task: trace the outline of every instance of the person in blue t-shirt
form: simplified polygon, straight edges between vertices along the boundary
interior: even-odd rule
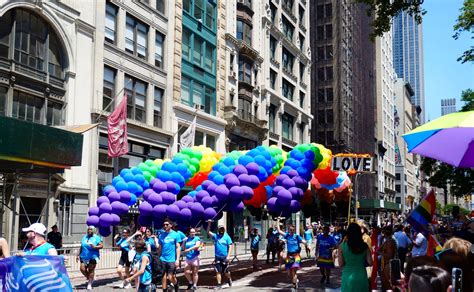
[[[130,242],[134,236],[130,236],[130,229],[123,229],[121,237],[118,233],[114,238],[117,247],[121,252],[121,254],[117,268],[117,272],[120,278],[123,282],[119,286],[119,288],[123,288],[127,289],[131,288],[130,283],[124,280],[130,276],[130,271],[131,263],[129,259]]]
[[[179,285],[175,274],[176,272],[176,268],[179,264],[180,250],[180,238],[177,232],[172,230],[173,224],[171,220],[167,219],[163,222],[164,232],[160,234],[158,242],[157,252],[160,257],[161,265],[161,270],[163,274],[162,281],[162,287],[164,291],[168,288],[168,279],[170,282],[170,286],[172,286],[176,292],[179,291]]]
[[[184,254],[186,255],[185,266],[185,276],[188,281],[188,285],[187,290],[197,290],[198,274],[200,263],[200,252],[199,250],[201,246],[201,242],[199,236],[196,236],[196,232],[194,228],[189,229],[189,236],[183,240]]]
[[[287,248],[287,255],[285,263],[285,266],[292,281],[293,286],[293,290],[297,291],[298,285],[297,270],[301,268],[300,265],[301,261],[300,252],[301,251],[300,244],[304,244],[306,247],[306,242],[300,235],[295,233],[295,225],[290,225],[287,232],[282,231],[280,227],[280,220],[278,217],[277,222],[277,229],[280,235],[286,240]]]
[[[126,279],[127,282],[130,282],[135,279],[139,278],[139,283],[137,289],[138,292],[144,292],[155,291],[155,288],[152,282],[152,274],[151,261],[152,263],[151,255],[146,251],[147,247],[145,240],[140,239],[135,242],[135,250],[136,252],[135,259],[138,263],[139,267],[135,273],[131,276]]]
[[[228,280],[229,287],[232,287],[231,273],[229,268],[229,264],[231,259],[232,245],[233,243],[230,237],[225,231],[225,227],[222,225],[218,225],[218,233],[216,234],[210,231],[211,225],[211,220],[209,220],[207,230],[208,235],[212,238],[215,244],[215,266],[217,285],[217,289],[222,288],[222,274],[225,274]]]
[[[81,273],[85,276],[88,281],[87,289],[90,290],[92,289],[92,285],[94,278],[94,274],[97,263],[100,257],[99,250],[103,248],[102,238],[95,233],[96,229],[92,226],[87,227],[87,234],[82,238],[80,247],[79,254],[75,260],[80,261],[80,269]]]
[[[155,236],[150,228],[146,228],[144,240],[145,241],[148,253],[156,253],[157,249],[158,241],[157,237]]]
[[[307,259],[311,257],[311,252],[313,240],[313,229],[311,225],[307,223],[306,228],[304,234],[304,239],[306,240],[307,244],[305,250],[307,255]]]
[[[179,242],[181,249],[181,251],[179,259],[179,264],[177,268],[181,269],[182,265],[182,262],[184,254],[183,251],[184,251],[184,247],[182,244],[185,238],[186,238],[186,234],[183,233],[179,228],[178,224],[174,224],[173,229],[178,235],[179,237]]]
[[[272,264],[273,264],[275,260],[275,256],[277,253],[277,247],[278,237],[277,233],[274,233],[275,229],[273,228],[269,228],[267,232],[266,238],[267,240],[267,250],[266,248],[267,255],[266,264],[269,264],[270,253],[272,257]]]
[[[329,226],[323,226],[323,233],[317,236],[316,251],[317,264],[320,269],[322,274],[321,283],[325,282],[329,285],[330,277],[330,272],[333,267],[334,269],[334,263],[332,255],[333,250],[337,245],[336,241],[333,236],[329,234]]]
[[[257,269],[257,261],[259,249],[259,244],[261,240],[261,236],[258,234],[258,230],[257,228],[253,228],[253,230],[251,234],[250,235],[250,247],[253,259],[253,269]]]
[[[18,256],[29,255],[57,255],[57,251],[56,248],[45,240],[45,236],[47,229],[42,223],[33,223],[28,227],[21,230],[26,233],[26,236],[28,240],[28,244],[25,247],[24,251],[18,253]]]

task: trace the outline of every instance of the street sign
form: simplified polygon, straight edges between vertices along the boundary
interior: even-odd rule
[[[374,167],[373,159],[374,158],[366,154],[338,154],[332,157],[331,168],[334,171],[345,171],[349,173],[363,173],[372,172]]]

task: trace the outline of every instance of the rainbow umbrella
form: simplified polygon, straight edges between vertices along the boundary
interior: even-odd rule
[[[404,140],[407,144],[409,152],[418,154],[427,157],[442,161],[457,167],[470,168],[474,167],[474,110],[467,112],[458,112],[446,115],[425,124],[403,135]]]

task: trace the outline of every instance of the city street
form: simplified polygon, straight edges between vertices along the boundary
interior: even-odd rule
[[[282,271],[278,271],[276,267],[264,264],[264,261],[259,261],[262,269],[254,272],[249,261],[242,261],[239,263],[232,265],[232,272],[233,282],[232,291],[249,291],[257,289],[261,291],[291,291],[291,286],[286,272]],[[333,272],[332,283],[328,285],[321,285],[319,282],[321,278],[319,270],[314,264],[314,260],[307,260],[302,263],[302,268],[298,273],[300,282],[299,287],[299,291],[339,291],[340,285],[340,270],[336,268]],[[93,291],[117,291],[122,290],[115,287],[120,283],[114,274],[107,277],[103,277],[99,276],[94,285]],[[205,270],[200,272],[199,284],[198,291],[213,291],[215,286],[215,273],[210,269],[205,267]],[[72,281],[76,291],[85,291],[85,281],[81,278]],[[186,281],[181,273],[179,279],[180,280],[182,291],[184,291]],[[230,290],[228,285],[223,285],[224,290]]]

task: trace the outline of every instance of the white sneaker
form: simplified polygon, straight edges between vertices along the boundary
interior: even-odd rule
[[[118,286],[119,289],[123,289],[125,285],[124,282],[126,281],[122,281]]]
[[[88,283],[87,288],[87,290],[92,290],[92,284],[90,283]]]
[[[132,287],[130,283],[131,282],[126,282],[125,280],[126,284],[124,285],[124,289],[131,289]]]

